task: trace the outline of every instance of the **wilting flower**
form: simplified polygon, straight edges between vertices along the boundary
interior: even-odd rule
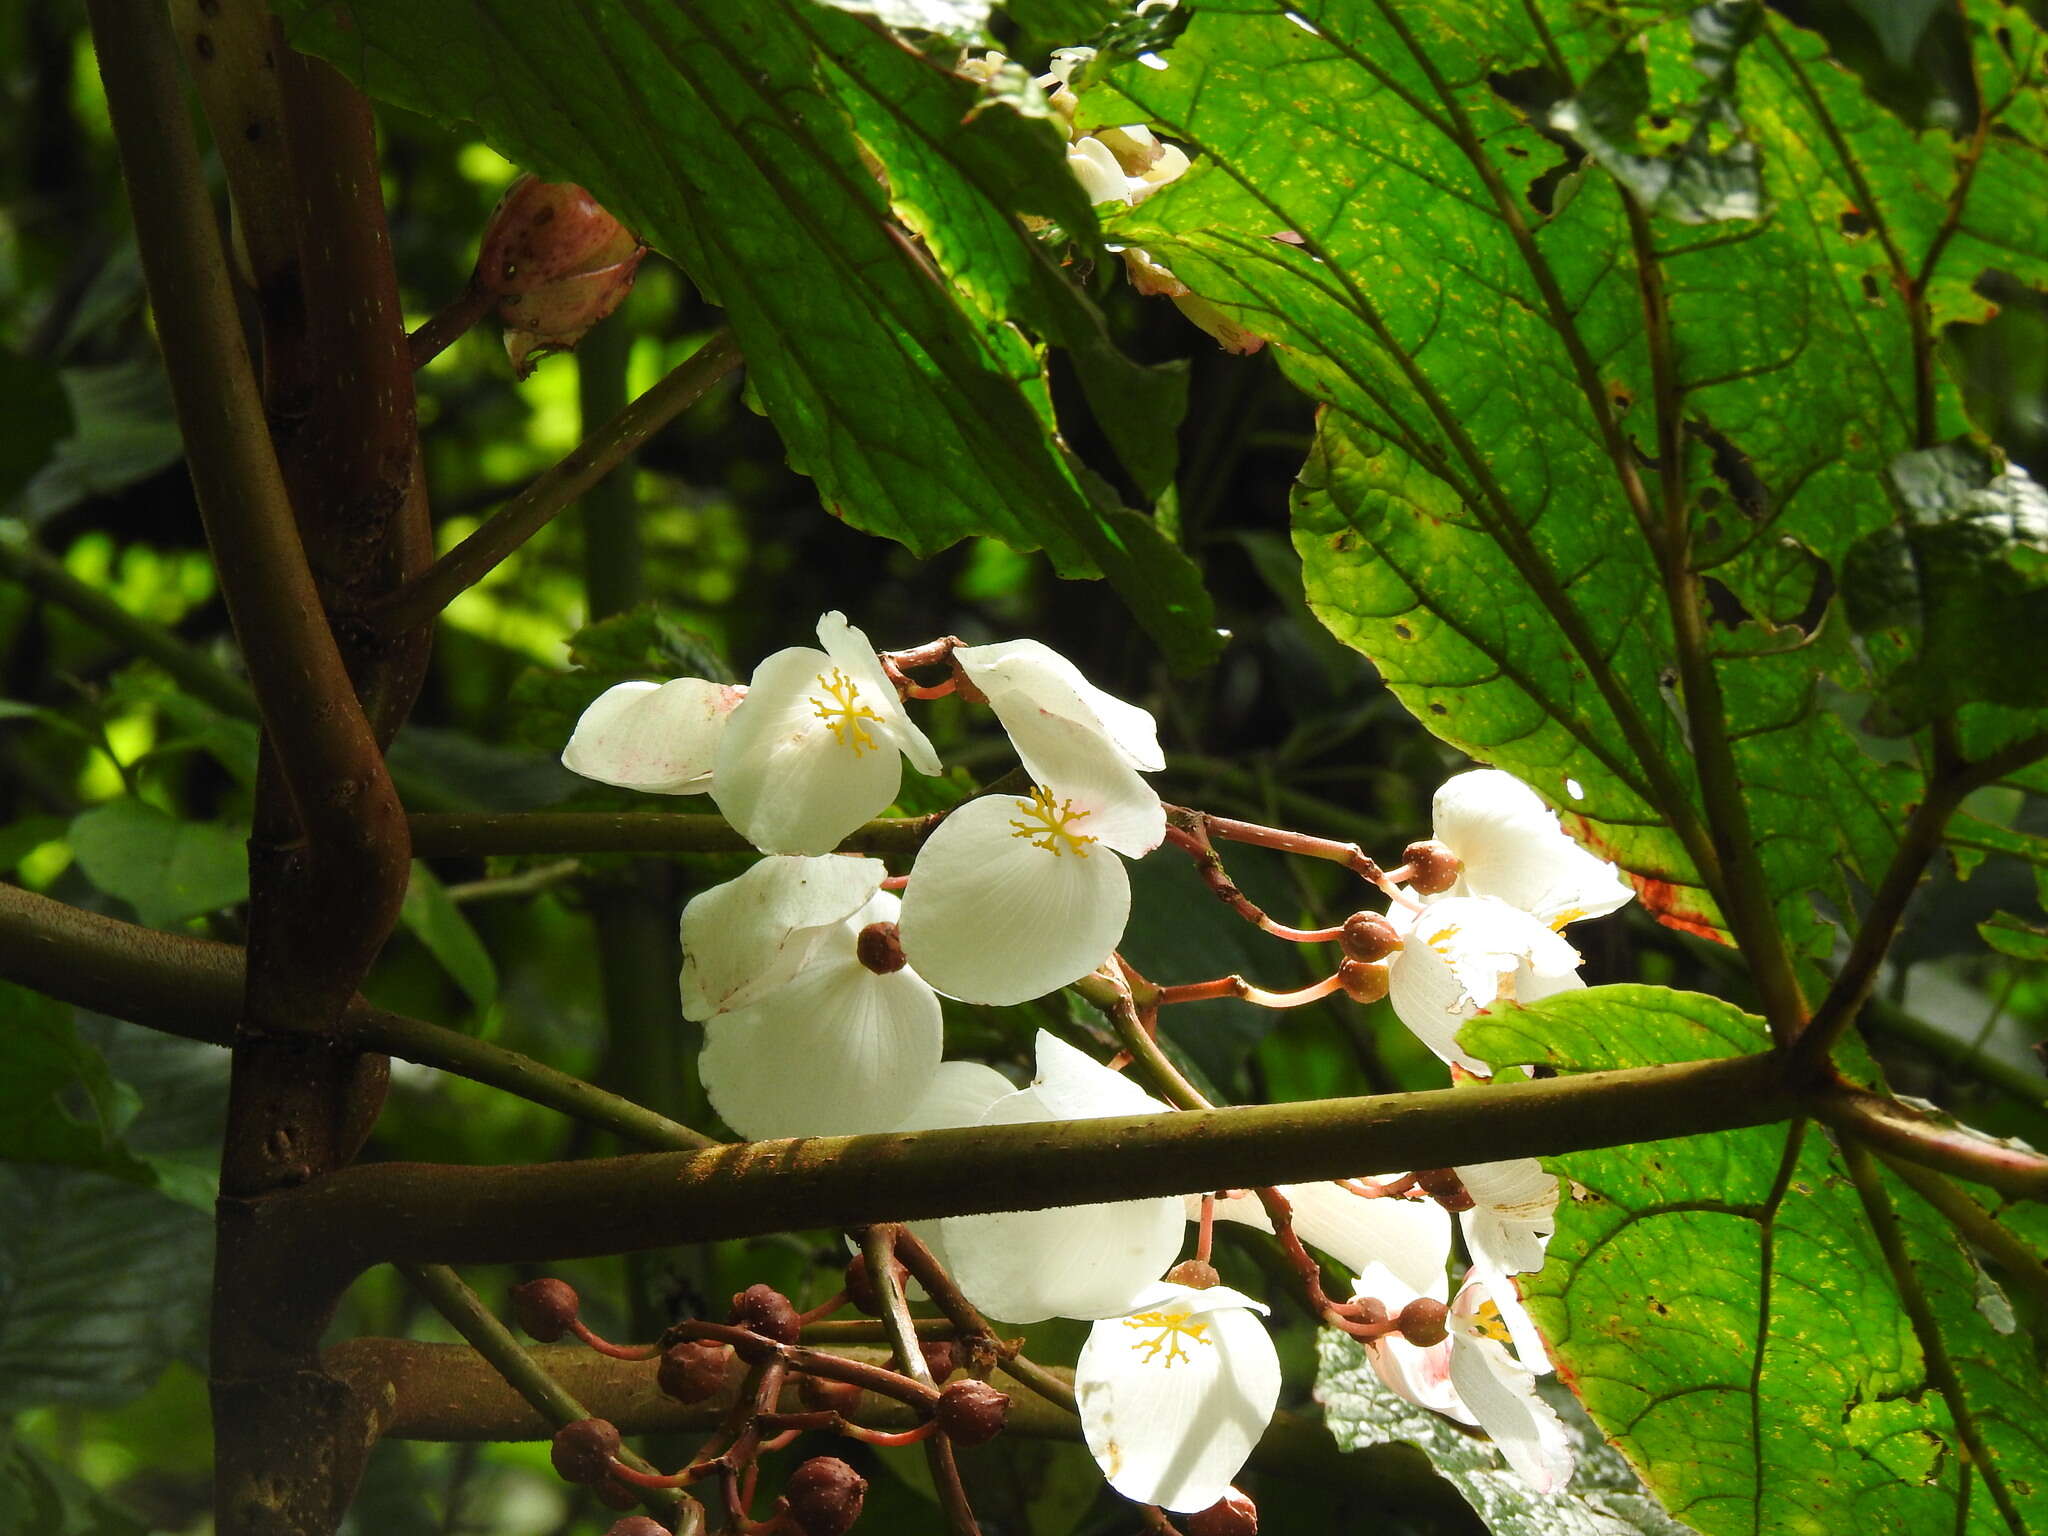
[[[1388,1387],[1416,1404],[1485,1430],[1497,1444],[1511,1467],[1539,1492],[1551,1492],[1569,1480],[1574,1464],[1569,1435],[1551,1407],[1536,1392],[1536,1379],[1552,1369],[1540,1335],[1508,1279],[1473,1268],[1446,1316],[1447,1335],[1439,1344],[1419,1348],[1395,1332],[1365,1344],[1377,1372]],[[1377,1298],[1395,1315],[1416,1296],[1391,1273],[1378,1267],[1359,1277],[1355,1296]]]
[[[924,734],[909,720],[867,637],[836,611],[822,616],[817,631],[823,650],[796,646],[770,655],[755,669],[745,699],[734,709],[718,746],[711,794],[730,823],[765,853],[821,854],[890,804],[898,791],[904,757],[923,774],[938,774],[940,762]]]
[[[957,808],[929,836],[915,860],[904,899],[902,930],[907,955],[940,992],[972,1002],[1006,1005],[1043,995],[1094,971],[1118,945],[1129,913],[1129,878],[1116,854],[1138,858],[1164,839],[1165,817],[1158,795],[1135,770],[1162,764],[1149,714],[1095,689],[1065,660],[1034,641],[963,649],[955,653],[970,680],[983,690],[1035,783],[1027,796],[988,795]]]
[[[1023,1324],[1060,1316],[1085,1320],[1119,1315],[1134,1307],[1136,1296],[1174,1261],[1184,1237],[1183,1201],[1176,1195],[1087,1205],[945,1218],[937,1223],[940,1245],[962,1291],[980,1310],[1004,1322]],[[1029,1087],[992,1098],[973,1123],[985,1126],[1076,1120],[1165,1112],[1167,1107],[1126,1078],[1042,1030],[1037,1037],[1037,1075]],[[957,1113],[989,1088],[990,1068],[985,1076],[946,1075]]]
[[[1076,1362],[1074,1384],[1087,1445],[1113,1488],[1130,1499],[1180,1512],[1203,1511],[1221,1499],[1270,1422],[1282,1379],[1275,1349],[1258,1316],[1268,1309],[1249,1297],[1221,1286],[1202,1290],[1160,1281],[1144,1289],[1121,1314],[1096,1322]]]
[[[684,1015],[707,1023],[699,1071],[712,1104],[729,1125],[749,1138],[857,1133],[889,1129],[919,1100],[938,1066],[943,1040],[939,1004],[930,987],[905,965],[894,937],[897,898],[878,889],[886,869],[879,860],[836,857],[769,857],[736,879],[694,897],[682,915]]]
[[[1476,1269],[1507,1275],[1535,1272],[1542,1267],[1546,1247],[1555,1229],[1560,1186],[1556,1177],[1545,1172],[1535,1159],[1519,1159],[1465,1166],[1454,1169],[1475,1204],[1458,1217]]]
[[[562,756],[563,765],[583,777],[619,787],[651,793],[689,794],[709,792],[718,749],[728,717],[746,695],[745,687],[718,684],[696,677],[662,683],[628,681],[610,688],[583,711]]]

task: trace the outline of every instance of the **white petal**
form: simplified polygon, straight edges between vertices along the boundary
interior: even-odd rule
[[[1437,1202],[1361,1197],[1331,1182],[1278,1187],[1293,1207],[1295,1231],[1301,1240],[1360,1274],[1376,1264],[1384,1266],[1417,1294],[1429,1294],[1443,1300],[1447,1294],[1446,1265],[1449,1257],[1451,1218]],[[1255,1194],[1217,1201],[1215,1215],[1271,1233],[1273,1225]],[[1189,1203],[1190,1218],[1199,1217],[1199,1197]]]
[[[1066,156],[1068,167],[1080,183],[1091,204],[1125,201],[1127,182],[1121,167],[1108,147],[1091,136],[1085,136],[1069,146]]]
[[[1534,1158],[1461,1166],[1455,1170],[1477,1203],[1459,1217],[1475,1266],[1504,1274],[1533,1273],[1543,1266],[1545,1248],[1555,1228],[1559,1189],[1557,1178],[1545,1172]]]
[[[984,1123],[1019,1123],[1048,1120],[1073,1120],[1171,1112],[1168,1105],[1143,1091],[1129,1075],[1112,1069],[1042,1029],[1035,1038],[1036,1075],[1031,1085],[1017,1095],[1020,1106],[1028,1096],[1035,1108],[1031,1113],[991,1106],[984,1117]]]
[[[879,859],[842,857],[769,857],[758,862],[740,876],[693,897],[684,909],[680,926],[684,958],[681,983],[684,1016],[696,1021],[759,1001],[793,978],[825,935],[870,901],[887,871]]]
[[[1186,1514],[1206,1509],[1222,1498],[1265,1430],[1277,1402],[1281,1373],[1270,1336],[1250,1310],[1203,1291],[1163,1297],[1154,1292],[1141,1314],[1097,1322],[1075,1363],[1075,1389],[1087,1444],[1112,1487],[1128,1498]]]
[[[845,946],[841,956],[815,957],[801,973],[760,1003],[711,1019],[698,1065],[710,1102],[727,1124],[749,1139],[869,1133],[892,1129],[917,1105],[940,1062],[942,1027],[937,995],[908,967],[884,976],[871,972],[852,955],[853,924],[846,924],[827,944]]]
[[[1575,974],[1580,957],[1567,943],[1536,918],[1494,897],[1454,897],[1429,904],[1414,920],[1389,967],[1389,997],[1398,1018],[1442,1059],[1483,1075],[1492,1068],[1463,1052],[1455,1041],[1464,1020],[1502,1000],[1529,1002],[1581,984]]]
[[[756,846],[767,852],[821,854],[891,803],[900,783],[902,757],[892,737],[880,725],[882,706],[896,703],[893,689],[878,691],[838,666],[824,651],[792,647],[769,656],[756,668],[747,697],[730,717],[715,765],[712,793],[724,816]]]
[[[1051,849],[1030,841],[1027,833],[1044,827],[1028,820],[1032,802],[996,795],[971,801],[952,812],[919,850],[903,900],[900,934],[910,963],[940,992],[972,1003],[1009,1004],[1041,996],[1094,971],[1120,943],[1129,910],[1129,880],[1120,860],[1100,845],[1070,849],[1048,835]]]
[[[1025,639],[957,649],[953,655],[976,686],[982,689],[1007,730],[1015,717],[1038,711],[1094,730],[1106,737],[1132,769],[1157,772],[1165,767],[1153,715],[1092,685],[1071,662],[1037,640]]]
[[[1129,857],[1140,857],[1158,847],[1165,837],[1165,814],[1157,791],[1127,764],[1105,736],[1060,717],[1035,712],[1016,716],[1006,728],[1027,770],[1063,816],[1073,817],[1072,828]]]
[[[817,627],[818,638],[834,663],[858,686],[863,699],[879,717],[875,727],[890,740],[921,774],[936,775],[942,771],[938,756],[925,734],[910,720],[895,689],[880,665],[874,648],[865,633],[849,623],[842,614],[834,610],[822,616]]]
[[[1536,1376],[1511,1357],[1506,1347],[1491,1339],[1459,1334],[1451,1337],[1451,1378],[1461,1400],[1502,1451],[1510,1466],[1538,1492],[1549,1493],[1569,1481],[1574,1463],[1569,1437],[1554,1411],[1536,1394]]]
[[[609,689],[584,710],[561,757],[565,767],[584,777],[615,786],[652,793],[687,794],[707,791],[727,718],[745,695],[746,689],[686,677],[665,683],[625,682]]]
[[[1497,897],[1531,914],[1551,927],[1611,912],[1631,899],[1633,891],[1619,876],[1614,865],[1589,853],[1562,830],[1557,818],[1535,791],[1514,776],[1497,770],[1482,770],[1455,776],[1436,793],[1433,806],[1434,834],[1458,856],[1464,868],[1454,894]]]
[[[1179,1196],[1032,1211],[943,1218],[938,1227],[960,1290],[982,1311],[1003,1322],[1026,1324],[1057,1316],[1091,1320],[1127,1310],[1141,1290],[1174,1262],[1181,1248],[1185,1225]]]
[[[976,1125],[992,1103],[1014,1092],[1014,1085],[998,1071],[982,1063],[958,1060],[942,1062],[927,1082],[923,1094],[893,1129],[901,1133]],[[909,1223],[909,1229],[930,1249],[939,1263],[949,1271],[954,1267],[945,1246],[942,1220],[928,1220]]]
[[[1537,1375],[1549,1374],[1554,1368],[1539,1330],[1523,1304],[1513,1280],[1475,1266],[1469,1270],[1451,1307],[1451,1325],[1454,1332],[1459,1331],[1461,1324],[1490,1310],[1498,1314],[1514,1353],[1524,1368]]]

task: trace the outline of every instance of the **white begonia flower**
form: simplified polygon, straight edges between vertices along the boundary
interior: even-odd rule
[[[1267,1307],[1224,1286],[1200,1290],[1160,1281],[1144,1290],[1121,1315],[1096,1322],[1076,1361],[1074,1387],[1087,1445],[1113,1489],[1135,1501],[1191,1514],[1208,1508],[1224,1496],[1271,1420],[1282,1379],[1276,1351],[1259,1317]]]
[[[980,689],[1005,727],[1015,736],[1021,725],[1028,739],[1030,720],[1038,715],[1055,717],[1089,729],[1104,737],[1129,766],[1141,772],[1159,772],[1165,765],[1153,716],[1145,709],[1119,699],[1090,683],[1074,664],[1036,639],[1021,640],[958,648],[951,654],[970,680]]]
[[[955,1060],[942,1062],[924,1086],[921,1096],[891,1129],[900,1133],[975,1126],[992,1103],[1015,1092],[1015,1086],[997,1070],[982,1063]],[[908,1222],[909,1229],[920,1239],[944,1268],[953,1269],[946,1250],[942,1219]]]
[[[658,794],[691,794],[707,792],[728,717],[745,697],[746,688],[685,677],[660,684],[635,680],[614,685],[589,705],[579,719],[560,759],[565,767],[584,777],[623,788]]]
[[[1138,1295],[1175,1261],[1183,1239],[1185,1223],[1181,1196],[1162,1196],[1089,1205],[944,1218],[938,1225],[941,1240],[959,1289],[982,1311],[1001,1321],[1024,1325],[1057,1316],[1086,1320],[1120,1315],[1134,1307]],[[1041,1030],[1037,1037],[1037,1075],[1030,1086],[993,1100],[976,1123],[986,1126],[1075,1120],[1167,1112],[1167,1107],[1126,1078]]]
[[[873,858],[780,856],[762,859],[737,878],[698,894],[686,904],[681,918],[683,1015],[695,1022],[754,1004],[793,980],[824,938],[874,898],[887,871],[882,861]]]
[[[870,1133],[891,1129],[918,1103],[939,1066],[942,1049],[941,1011],[936,995],[907,965],[881,974],[862,962],[859,937],[870,924],[893,924],[899,910],[896,896],[878,891],[854,914],[819,935],[797,975],[749,1005],[722,1012],[708,1021],[698,1070],[710,1102],[727,1124],[749,1139]]]
[[[1475,1268],[1505,1275],[1536,1272],[1543,1266],[1545,1250],[1555,1228],[1560,1186],[1556,1177],[1545,1172],[1534,1158],[1460,1166],[1454,1170],[1476,1204],[1458,1215]]]
[[[1569,1432],[1536,1391],[1536,1379],[1552,1369],[1541,1336],[1508,1279],[1472,1269],[1446,1315],[1447,1337],[1437,1345],[1419,1349],[1394,1332],[1365,1345],[1383,1382],[1410,1401],[1487,1431],[1511,1467],[1539,1492],[1553,1492],[1568,1482],[1575,1464]],[[1355,1295],[1378,1297],[1394,1315],[1411,1299],[1388,1272],[1381,1269],[1361,1278]]]
[[[1490,1075],[1492,1067],[1461,1050],[1456,1034],[1466,1020],[1502,1001],[1526,1003],[1586,985],[1577,973],[1581,958],[1575,949],[1543,921],[1495,896],[1452,896],[1428,903],[1419,914],[1398,907],[1388,915],[1403,935],[1403,948],[1391,958],[1388,969],[1389,999],[1399,1020],[1441,1059],[1479,1075]]]
[[[1277,1191],[1290,1202],[1294,1232],[1303,1241],[1360,1274],[1376,1263],[1384,1266],[1418,1294],[1443,1294],[1450,1251],[1451,1216],[1437,1201],[1361,1196],[1334,1182],[1279,1186]],[[1216,1200],[1214,1215],[1272,1233],[1273,1225],[1257,1195],[1245,1194]],[[1189,1219],[1199,1219],[1200,1196],[1186,1202]]]
[[[1128,181],[1112,151],[1096,137],[1083,136],[1069,145],[1066,156],[1068,168],[1075,176],[1092,204],[1127,201]]]
[[[1577,920],[1611,913],[1634,896],[1612,863],[1597,858],[1564,832],[1555,813],[1523,781],[1499,770],[1478,770],[1454,776],[1435,793],[1432,814],[1434,834],[1461,862],[1460,878],[1445,897],[1491,896],[1523,911],[1555,930]]]
[[[1163,841],[1166,819],[1157,793],[1133,770],[1110,731],[1033,704],[1030,689],[1000,689],[998,713],[1036,785],[1028,797],[987,796],[955,809],[927,839],[914,861],[904,899],[901,935],[912,964],[941,993],[974,1003],[1010,1004],[1041,996],[1092,972],[1117,948],[1129,913],[1129,878],[1116,854],[1139,857]]]
[[[764,853],[822,854],[896,798],[905,756],[921,773],[938,774],[941,766],[928,740],[906,715],[866,636],[836,611],[822,616],[817,631],[823,650],[799,647],[773,653],[756,668],[745,697],[728,720],[717,755],[710,792],[729,822]]]

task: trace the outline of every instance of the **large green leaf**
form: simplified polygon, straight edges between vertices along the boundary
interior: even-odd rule
[[[70,842],[82,868],[101,890],[130,903],[145,924],[161,927],[245,900],[248,892],[247,859],[243,835],[218,824],[182,820],[132,796],[83,812],[70,825]]]
[[[895,150],[907,193],[950,211],[982,203],[989,189],[945,140],[975,135],[936,111],[962,88],[937,60],[908,51],[886,31],[799,0],[740,7],[493,0],[458,11],[395,0],[300,0],[288,6],[294,44],[330,58],[380,98],[480,130],[498,150],[543,174],[582,183],[724,305],[747,358],[751,384],[782,432],[794,465],[815,479],[827,507],[853,524],[929,554],[971,534],[991,534],[1020,549],[1042,548],[1065,575],[1107,574],[1153,635],[1183,664],[1205,660],[1217,647],[1212,621],[1180,555],[1145,521],[1126,517],[1057,439],[1044,360],[1007,313],[990,313],[960,293],[891,214],[888,195],[863,155],[865,130],[886,171]],[[948,266],[1009,273],[1019,264],[1013,204],[1003,204],[991,224],[951,226],[964,247]],[[1056,134],[1017,134],[1019,187],[1046,190],[1061,160]],[[1076,233],[1093,238],[1093,220],[1068,189],[1063,196]]]
[[[1882,1527],[1904,1532],[2048,1530],[2048,1399],[2024,1334],[1999,1335],[1977,1309],[1977,1270],[1949,1232],[1894,1187],[1913,1263],[1961,1385],[1953,1398],[1939,1388],[1857,1193],[1826,1137],[1814,1128],[1782,1125],[1547,1159],[1569,1188],[1544,1270],[1525,1279],[1524,1292],[1566,1379],[1674,1515],[1709,1536]],[[1493,1058],[1576,1072],[1733,1055],[1768,1045],[1762,1022],[1717,999],[1654,988],[1615,985],[1499,1011],[1466,1026],[1465,1044]],[[1963,1451],[1959,1414],[1990,1457],[1981,1465]]]
[[[1682,927],[1721,930],[1681,828],[1703,817],[1685,706],[1724,714],[1761,861],[1786,922],[1813,948],[1828,943],[1806,893],[1824,889],[1839,910],[1883,868],[1916,774],[1871,762],[1816,697],[1816,674],[1858,675],[1831,593],[1847,547],[1890,520],[1881,477],[1892,456],[1964,425],[1954,389],[1938,375],[1916,396],[1916,343],[1890,260],[1925,283],[1930,323],[1983,312],[1968,283],[1991,256],[2032,273],[2048,265],[2048,234],[2017,211],[2048,202],[2048,167],[2036,150],[2038,33],[2016,29],[2010,59],[1990,34],[2004,7],[1978,5],[1977,37],[2003,125],[1968,163],[1944,134],[1918,134],[1871,102],[1815,36],[1743,1],[1645,11],[1487,0],[1421,7],[1374,0],[1198,9],[1160,69],[1128,64],[1083,100],[1083,122],[1145,120],[1198,153],[1194,171],[1111,225],[1268,339],[1293,378],[1328,407],[1295,509],[1310,601],[1337,634],[1367,654],[1416,716],[1446,741],[1528,779],[1595,845],[1628,868],[1651,910]],[[1703,630],[1721,700],[1682,694],[1673,614]],[[1761,205],[1765,217],[1700,226],[1656,218],[1656,208],[1696,219]]]

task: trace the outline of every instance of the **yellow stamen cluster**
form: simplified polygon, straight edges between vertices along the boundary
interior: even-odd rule
[[[820,674],[815,678],[826,697],[809,696],[815,715],[826,723],[839,745],[851,748],[857,758],[863,750],[880,749],[862,722],[881,719],[874,710],[861,702],[858,686],[839,669],[835,667],[829,675]]]
[[[1123,1319],[1125,1327],[1150,1331],[1150,1336],[1134,1341],[1131,1348],[1143,1352],[1145,1365],[1157,1363],[1168,1369],[1178,1361],[1192,1360],[1183,1341],[1189,1339],[1206,1346],[1211,1342],[1206,1338],[1208,1322],[1183,1313],[1147,1312]]]
[[[1512,1338],[1498,1305],[1491,1299],[1481,1304],[1468,1320],[1468,1328],[1471,1333],[1512,1347]]]
[[[1015,802],[1025,819],[1012,819],[1009,824],[1016,830],[1011,835],[1028,839],[1032,844],[1057,856],[1068,851],[1081,858],[1087,857],[1087,846],[1098,841],[1095,837],[1077,832],[1073,829],[1089,812],[1073,810],[1071,798],[1056,801],[1049,789],[1037,785],[1028,801],[1021,799]]]

